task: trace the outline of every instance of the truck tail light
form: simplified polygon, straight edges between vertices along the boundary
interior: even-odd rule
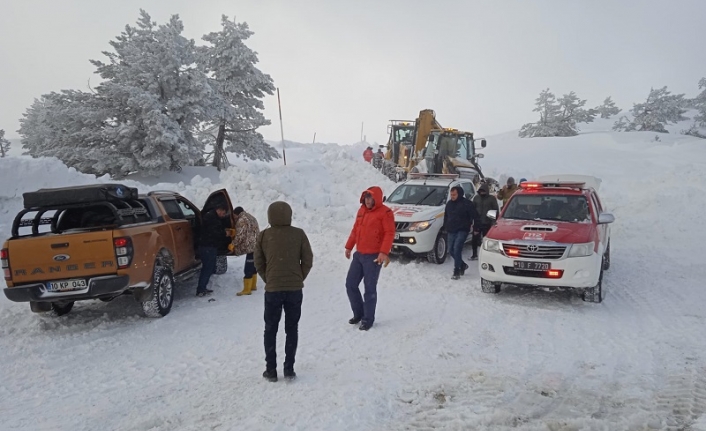
[[[4,279],[6,280],[10,280],[11,278],[11,273],[9,263],[9,250],[7,249],[3,249],[1,250],[0,251],[0,266],[2,267],[4,275]]]
[[[119,237],[114,239],[114,246],[118,269],[123,269],[128,268],[131,264],[134,252],[131,239],[130,237]]]

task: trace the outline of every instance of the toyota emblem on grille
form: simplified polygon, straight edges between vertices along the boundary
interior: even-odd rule
[[[536,245],[529,245],[528,247],[528,251],[533,252],[539,251],[538,250],[538,246]]]

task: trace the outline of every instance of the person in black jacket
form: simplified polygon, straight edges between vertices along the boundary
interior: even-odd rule
[[[228,216],[228,206],[223,202],[217,204],[215,209],[207,211],[202,217],[200,234],[198,242],[197,253],[202,263],[196,295],[200,297],[211,294],[213,291],[207,288],[211,276],[214,272],[216,267],[217,250],[226,238],[226,232],[221,220]]]
[[[482,244],[482,240],[496,221],[487,216],[487,212],[491,210],[496,211],[496,215],[499,211],[498,201],[495,196],[489,194],[489,187],[487,183],[483,183],[479,188],[477,193],[472,202],[479,216],[479,223],[474,228],[472,240],[472,252],[471,260],[477,260],[478,258],[477,250]]]
[[[453,279],[459,279],[464,273],[468,266],[462,259],[462,255],[463,247],[472,227],[478,225],[479,216],[472,202],[464,198],[464,192],[462,186],[456,186],[451,189],[450,196],[451,200],[447,202],[444,215],[444,227],[447,233],[448,249],[454,260],[454,266]]]

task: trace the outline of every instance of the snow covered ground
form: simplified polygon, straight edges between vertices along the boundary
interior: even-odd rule
[[[132,184],[143,190],[175,189],[200,205],[211,191],[223,187],[266,227],[266,207],[274,200],[287,200],[294,209],[294,223],[308,232],[315,254],[314,268],[306,284],[296,368],[299,378],[293,383],[263,381],[263,282],[252,296],[240,297],[243,258],[230,258],[228,273],[213,278],[215,301],[194,297],[194,284],[179,286],[171,314],[159,320],[143,319],[139,305],[127,296],[109,303],[81,301],[67,317],[51,318],[30,313],[29,306],[0,299],[0,430],[420,430],[441,429],[464,430],[706,430],[706,270],[700,254],[705,240],[703,222],[706,141],[678,135],[661,135],[658,143],[652,133],[606,133],[608,122],[597,122],[574,138],[518,139],[515,132],[488,138],[484,169],[497,177],[508,174],[525,178],[553,173],[593,174],[603,179],[601,198],[614,213],[611,268],[604,276],[605,301],[601,304],[587,304],[569,293],[507,288],[497,295],[482,294],[476,269],[472,267],[460,281],[451,281],[452,264],[394,263],[382,271],[376,324],[368,333],[346,323],[351,314],[343,285],[348,263],[342,249],[353,220],[361,190],[377,183],[389,194],[395,186],[362,160],[364,146],[304,145],[287,149],[287,167],[279,160],[270,163],[234,161],[235,167],[218,174],[206,167]],[[22,206],[21,192],[43,187],[95,182],[55,161],[18,158],[0,159],[0,235],[8,236],[13,215]],[[277,343],[282,356],[284,338],[282,329]]]

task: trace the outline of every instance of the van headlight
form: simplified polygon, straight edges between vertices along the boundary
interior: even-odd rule
[[[491,252],[501,253],[500,244],[500,242],[496,240],[485,238],[483,242],[483,246],[482,246],[484,250]]]
[[[595,242],[587,242],[589,243],[573,244],[572,243],[569,253],[568,257],[583,257],[590,256],[594,253]]]
[[[433,223],[434,219],[431,220],[411,223],[411,224],[408,229],[410,231],[415,232],[419,232],[427,230]]]

